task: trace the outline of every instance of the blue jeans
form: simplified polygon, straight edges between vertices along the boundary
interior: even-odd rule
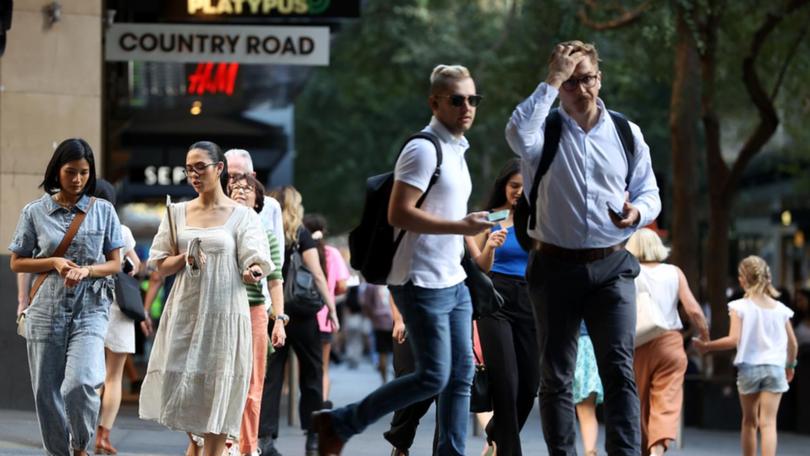
[[[93,439],[101,401],[96,391],[103,385],[105,376],[104,339],[107,330],[109,299],[99,299],[99,292],[84,282],[72,290],[60,291],[62,299],[47,299],[39,294],[54,292],[54,287],[46,284],[54,278],[49,278],[39,291],[35,300],[27,312],[26,323],[27,350],[33,391],[37,415],[44,446],[48,456],[72,456],[72,450],[89,450]]]
[[[418,287],[409,282],[402,286],[392,286],[390,289],[398,308],[403,315],[410,344],[416,361],[416,370],[412,373],[398,378],[380,387],[359,402],[332,411],[333,425],[339,437],[345,441],[385,415],[419,401],[438,395],[438,455],[464,455],[468,422],[470,391],[474,369],[472,357],[471,330],[472,306],[468,289],[464,283],[441,289],[429,289]]]

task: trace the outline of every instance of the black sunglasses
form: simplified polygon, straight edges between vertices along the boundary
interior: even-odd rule
[[[443,98],[449,98],[451,105],[455,107],[460,107],[464,105],[465,101],[472,107],[477,107],[483,99],[483,95],[473,95],[467,96],[455,94],[453,95],[440,96]]]

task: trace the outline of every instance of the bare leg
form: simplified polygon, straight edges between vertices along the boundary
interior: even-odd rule
[[[330,362],[331,342],[322,342],[322,365],[323,375],[322,379],[323,385],[323,399],[324,401],[328,400],[330,391],[329,366]]]
[[[388,382],[388,354],[384,352],[380,352],[378,355],[378,370],[380,373],[382,380],[383,385]]]
[[[775,456],[777,445],[777,426],[776,422],[779,405],[781,397],[781,393],[760,392],[759,411],[758,417],[761,442],[761,456]]]
[[[493,412],[484,412],[480,413],[476,413],[475,417],[481,429],[486,429],[486,428],[493,416]],[[484,447],[482,451],[482,456],[494,456],[494,442],[490,445],[489,441],[485,439],[484,443]]]
[[[653,456],[663,456],[666,451],[666,447],[661,443],[657,443],[651,447],[650,450],[650,455]]]
[[[100,425],[108,429],[112,428],[118,413],[121,401],[122,377],[125,362],[128,355],[124,353],[116,353],[105,348],[106,360],[106,375],[104,385],[104,391],[102,399]]]
[[[742,452],[743,456],[756,456],[758,420],[758,413],[760,397],[760,393],[753,393],[755,394],[740,395],[740,400],[742,411],[741,440]]]
[[[226,434],[204,434],[204,442],[202,456],[221,456],[225,450],[226,446]]]
[[[203,447],[198,446],[191,434],[187,433],[190,441],[185,452],[185,456],[202,456]]]
[[[596,396],[593,394],[586,399],[576,405],[576,412],[579,422],[584,451],[586,456],[597,454],[598,422],[596,418]]]

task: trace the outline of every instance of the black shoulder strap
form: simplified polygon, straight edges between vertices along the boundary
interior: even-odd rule
[[[530,208],[529,221],[528,225],[529,229],[534,229],[536,225],[536,204],[539,185],[540,181],[551,165],[558,150],[562,127],[562,119],[558,109],[554,108],[546,117],[544,133],[544,141],[540,163],[535,173],[531,189],[529,202]]]
[[[622,114],[615,111],[609,110],[609,113],[615,125],[621,141],[625,154],[628,166],[628,170],[625,181],[626,183],[626,189],[628,189],[631,181],[634,169],[635,141],[628,119]]]
[[[400,150],[400,155],[409,142],[415,139],[424,139],[430,141],[436,149],[436,167],[431,177],[428,185],[426,189],[417,201],[415,207],[419,208],[422,204],[433,186],[441,175],[441,166],[443,159],[441,144],[439,138],[435,135],[431,133],[422,131],[411,135],[405,142]],[[395,253],[406,232],[405,230],[401,230],[394,244],[394,251]]]

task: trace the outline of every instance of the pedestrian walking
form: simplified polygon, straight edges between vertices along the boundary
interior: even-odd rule
[[[647,225],[657,217],[661,204],[647,146],[639,127],[617,113],[608,110],[599,96],[602,79],[596,47],[578,40],[556,44],[550,58],[548,75],[531,96],[517,106],[506,127],[506,140],[519,158],[531,212],[527,234],[535,241],[526,271],[540,340],[541,375],[540,404],[544,434],[549,452],[553,454],[575,454],[574,411],[571,390],[580,324],[584,317],[592,341],[605,393],[606,450],[611,455],[638,455],[641,451],[639,407],[633,371],[635,300],[634,278],[639,272],[639,263],[624,247],[624,243],[637,228]],[[560,107],[552,111],[552,104],[559,95]]]
[[[644,289],[648,290],[652,301],[658,308],[666,323],[665,332],[654,339],[635,348],[634,371],[640,402],[642,441],[642,455],[660,456],[668,450],[669,444],[677,438],[680,425],[683,399],[683,387],[687,364],[687,357],[681,332],[683,325],[679,317],[678,302],[682,303],[685,314],[702,339],[709,341],[708,326],[702,310],[694,297],[684,274],[677,266],[662,263],[670,253],[655,231],[645,228],[634,233],[628,241],[627,248],[641,263],[641,271],[636,280],[643,283]]]
[[[121,270],[120,248],[124,247],[119,220],[111,203],[91,197],[96,188],[96,171],[93,151],[84,139],[73,138],[61,142],[54,151],[40,186],[47,194],[24,206],[9,247],[11,254],[10,268],[14,273],[38,274],[30,291],[30,306],[19,310],[24,324],[29,366],[38,422],[44,447],[49,456],[86,456],[92,443],[98,416],[100,401],[97,391],[104,383],[105,372],[104,341],[114,289],[113,275]]]
[[[163,276],[177,274],[158,328],[140,395],[140,417],[158,422],[172,429],[188,432],[190,439],[187,455],[222,456],[227,438],[238,439],[252,369],[251,322],[246,288],[243,283],[256,283],[274,269],[267,246],[267,239],[258,216],[254,211],[231,201],[224,192],[228,182],[227,161],[219,146],[209,141],[193,143],[186,155],[185,172],[198,197],[167,207],[171,218],[165,216],[152,243],[149,260]],[[195,443],[193,436],[202,437],[204,443],[201,450]]]
[[[728,303],[730,320],[729,333],[726,337],[710,341],[694,340],[696,348],[702,353],[723,350],[736,349],[734,364],[737,368],[737,385],[742,411],[741,444],[743,456],[755,456],[757,452],[757,430],[761,441],[761,456],[773,456],[777,454],[777,414],[782,393],[787,391],[795,373],[798,346],[790,319],[794,312],[775,299],[780,295],[772,285],[770,269],[765,261],[757,256],[748,256],[738,266],[739,282],[745,293],[744,297]]]
[[[440,175],[420,206],[416,203],[428,188],[438,164],[437,149],[429,139],[417,138],[405,145],[397,161],[387,219],[397,230],[407,230],[396,252],[387,284],[403,316],[416,362],[416,371],[385,384],[358,402],[333,410],[326,410],[313,415],[318,434],[320,455],[339,454],[347,440],[387,414],[417,402],[439,394],[439,432],[437,454],[442,455],[463,455],[465,451],[469,409],[469,394],[473,373],[471,325],[472,309],[469,291],[464,283],[465,273],[460,263],[464,247],[463,235],[474,235],[492,226],[483,213],[467,214],[467,204],[472,185],[465,157],[469,144],[464,134],[472,126],[481,97],[466,67],[439,65],[432,71],[429,104],[434,117],[423,131],[434,135],[439,139],[443,155]]]
[[[476,321],[484,358],[486,362],[493,407],[493,417],[486,427],[488,440],[496,442],[499,455],[522,455],[520,433],[533,407],[539,383],[539,358],[536,329],[525,276],[528,254],[517,241],[513,219],[513,208],[522,196],[523,180],[517,159],[512,159],[505,164],[494,183],[485,208],[492,212],[508,211],[507,217],[491,230],[480,234],[474,238],[471,253],[483,271],[488,272],[496,289],[504,299],[503,307],[493,314],[482,316]]]
[[[118,454],[110,441],[110,435],[120,407],[122,392],[122,381],[125,365],[128,357],[135,352],[135,322],[121,311],[116,297],[114,303],[110,306],[108,327],[104,342],[105,348],[105,362],[106,370],[104,384],[101,399],[101,413],[96,433],[95,448],[95,454]],[[121,250],[122,269],[133,278],[138,272],[140,267],[140,260],[135,251],[136,243],[131,231],[127,226],[122,224],[121,229],[124,246]],[[103,179],[98,179],[96,188],[95,196],[109,202],[114,206],[116,201],[115,189],[109,182]],[[130,269],[123,268],[127,261]]]
[[[594,456],[598,454],[597,448],[598,432],[598,422],[596,414],[596,406],[604,402],[604,392],[596,363],[593,346],[586,327],[584,320],[580,326],[573,383],[573,400],[580,429],[580,436],[582,441],[585,456]]]
[[[261,402],[266,371],[268,352],[268,317],[261,283],[246,283],[251,320],[253,361],[248,393],[242,420],[239,444],[239,453],[245,456],[255,456],[259,455],[258,442],[258,434]],[[267,277],[269,293],[271,297],[273,322],[269,342],[274,347],[280,347],[284,345],[286,337],[285,324],[289,319],[284,312],[283,290],[281,269],[277,267]],[[261,213],[265,201],[264,194],[265,188],[256,178],[249,174],[229,178],[228,196],[236,202]],[[267,231],[268,250],[273,264],[281,264],[282,260],[278,241],[272,231]]]

